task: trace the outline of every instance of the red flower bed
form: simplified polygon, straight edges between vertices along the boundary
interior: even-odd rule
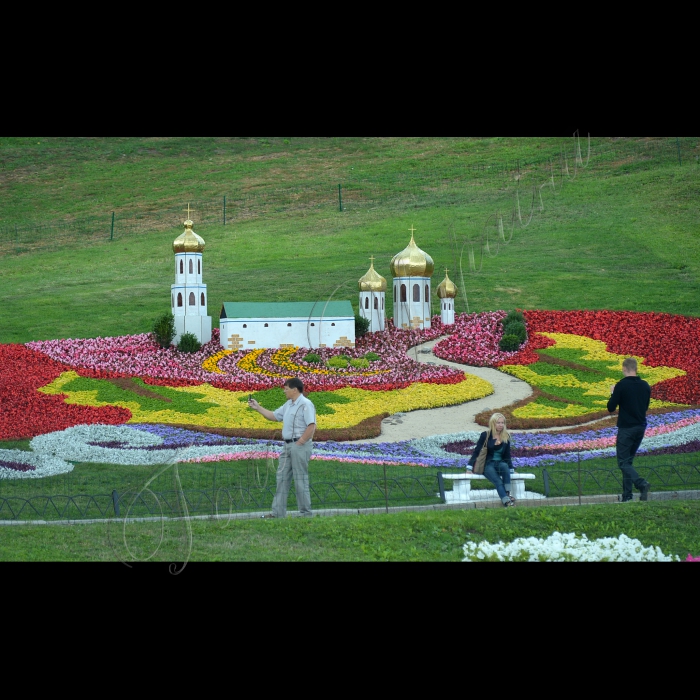
[[[30,349],[23,345],[0,345],[0,364],[2,371],[0,378],[0,439],[23,439],[81,424],[122,424],[129,420],[131,413],[128,409],[113,407],[99,407],[68,405],[64,403],[65,395],[48,395],[38,392],[37,388],[46,385],[70,368],[59,362],[52,360],[42,353]]]
[[[700,404],[700,318],[664,314],[620,311],[524,311],[530,341],[516,362],[511,357],[507,364],[529,364],[537,359],[536,353],[532,353],[532,359],[527,353],[527,349],[540,346],[531,344],[541,342],[533,333],[542,332],[554,332],[581,335],[605,342],[609,351],[617,354],[643,356],[648,366],[669,366],[685,370],[687,375],[662,382],[652,387],[652,396],[660,400],[693,405]]]

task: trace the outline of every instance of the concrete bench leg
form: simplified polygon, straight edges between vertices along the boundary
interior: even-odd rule
[[[516,500],[521,499],[525,500],[525,485],[524,480],[520,479],[516,480],[511,480],[511,494]]]
[[[458,481],[453,481],[453,489],[454,497],[455,501],[470,501],[471,481],[469,480],[462,480]]]

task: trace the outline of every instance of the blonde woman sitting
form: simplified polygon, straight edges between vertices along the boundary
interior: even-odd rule
[[[471,471],[484,444],[487,439],[487,456],[483,474],[496,488],[498,494],[504,506],[510,507],[515,505],[515,499],[510,495],[511,489],[511,473],[514,469],[510,454],[510,437],[506,427],[505,417],[499,413],[494,413],[489,420],[488,430],[482,433],[467,466],[467,470]]]

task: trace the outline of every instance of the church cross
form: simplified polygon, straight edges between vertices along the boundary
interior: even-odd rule
[[[410,232],[411,230],[412,235],[412,237],[415,230],[413,226],[413,224],[409,230]]]

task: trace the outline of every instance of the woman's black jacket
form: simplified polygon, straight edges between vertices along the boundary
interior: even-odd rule
[[[478,456],[484,444],[484,442],[489,431],[485,431],[480,436],[476,446],[468,464],[473,467]],[[511,458],[510,449],[510,441],[501,443],[502,451],[500,460],[508,464],[509,469],[514,469]],[[489,437],[487,447],[487,463],[492,460],[496,442],[495,438]]]

